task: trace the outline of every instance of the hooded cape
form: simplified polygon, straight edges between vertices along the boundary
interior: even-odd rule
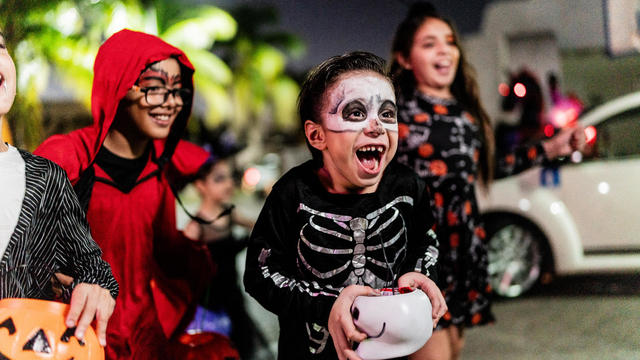
[[[161,329],[167,339],[179,329],[193,301],[195,285],[210,269],[207,253],[185,238],[176,228],[175,197],[170,184],[180,184],[194,175],[207,158],[208,153],[199,147],[180,139],[191,112],[192,99],[188,99],[174,122],[167,138],[153,140],[149,158],[133,189],[127,193],[117,190],[109,176],[94,161],[114,120],[119,103],[147,66],[170,57],[177,59],[182,69],[183,87],[193,88],[193,66],[181,50],[154,36],[129,30],[123,30],[111,36],[100,48],[95,61],[91,105],[93,125],[62,135],[55,135],[47,139],[34,153],[58,163],[65,171],[78,193],[88,192],[87,217],[94,238],[103,250],[103,258],[110,263],[121,290],[114,314],[109,321],[107,356],[123,358],[128,356],[119,349],[135,349],[135,332],[146,327]],[[87,173],[95,180],[86,182]]]

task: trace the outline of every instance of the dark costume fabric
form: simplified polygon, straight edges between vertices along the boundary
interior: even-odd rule
[[[246,309],[243,291],[238,284],[239,279],[236,264],[237,255],[247,246],[247,236],[236,236],[232,230],[234,213],[232,212],[228,215],[230,218],[226,225],[218,226],[214,224],[200,224],[200,241],[206,243],[213,261],[216,265],[216,272],[202,298],[200,302],[205,308],[216,311],[224,311],[229,317],[231,321],[231,327],[230,338],[238,350],[242,359],[269,359],[273,357],[269,352],[267,342]]]
[[[72,289],[79,283],[97,284],[108,290],[115,299],[118,294],[118,285],[111,272],[109,264],[100,258],[101,250],[91,237],[84,213],[81,209],[76,196],[63,170],[52,162],[19,149],[20,154],[25,162],[25,173],[26,179],[25,194],[17,224],[0,263],[0,298],[17,297],[35,298],[52,300],[58,297],[52,286],[55,272],[59,272],[74,278],[73,284],[63,292],[63,300],[68,301]]]
[[[367,285],[376,288],[397,286],[397,278],[408,272],[417,271],[435,277],[434,266],[437,260],[437,240],[431,228],[434,223],[425,184],[406,167],[398,164],[392,164],[387,167],[376,192],[368,194],[332,194],[327,192],[318,179],[314,163],[309,161],[289,171],[275,184],[260,214],[249,241],[244,281],[246,290],[267,309],[279,317],[280,332],[278,359],[333,359],[337,357],[327,326],[330,310],[341,290],[351,284]]]
[[[487,267],[488,263],[484,229],[480,219],[474,187],[478,174],[478,162],[482,141],[479,122],[455,100],[447,100],[428,96],[417,92],[407,99],[401,95],[398,100],[399,140],[397,160],[413,169],[428,184],[435,210],[436,230],[440,245],[438,284],[444,293],[448,311],[438,323],[438,328],[445,328],[452,324],[469,326],[483,324],[494,321],[490,306],[492,290],[488,282]],[[519,172],[544,161],[543,148],[539,145],[519,148],[498,161],[496,173],[502,176]]]
[[[193,67],[182,51],[153,36],[128,30],[122,30],[111,37],[100,47],[94,66],[94,78],[92,94],[92,110],[94,125],[74,131],[66,135],[56,135],[49,138],[35,152],[54,161],[65,170],[79,196],[88,200],[87,218],[93,235],[103,251],[103,258],[111,264],[115,277],[120,285],[121,292],[107,331],[107,357],[112,359],[137,358],[149,359],[166,358],[164,347],[167,339],[191,319],[186,319],[195,307],[194,294],[198,281],[206,280],[210,264],[207,251],[184,237],[176,228],[175,197],[171,187],[193,176],[209,156],[202,148],[180,139],[191,111],[191,98],[186,102],[173,124],[168,139],[153,140],[141,171],[132,187],[117,183],[99,164],[112,168],[114,163],[103,155],[96,161],[97,155],[112,124],[120,101],[134,84],[144,69],[152,63],[171,57],[176,58],[182,67],[183,87],[193,88]]]

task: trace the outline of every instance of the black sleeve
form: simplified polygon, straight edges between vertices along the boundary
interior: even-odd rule
[[[102,251],[92,238],[87,221],[69,181],[62,169],[56,165],[52,165],[46,193],[54,198],[51,205],[52,216],[55,220],[54,228],[55,246],[55,257],[59,267],[62,272],[74,278],[73,286],[82,283],[97,284],[108,290],[114,299],[118,296],[119,287],[113,275],[109,264],[101,258]]]
[[[245,290],[268,310],[279,316],[292,316],[321,325],[326,326],[332,305],[342,289],[324,286],[313,280],[301,279],[296,266],[298,232],[296,228],[295,219],[297,204],[294,196],[281,193],[281,188],[275,187],[268,197],[255,225],[249,241],[244,278]]]
[[[432,229],[435,222],[428,189],[422,180],[416,179],[417,183],[417,192],[416,201],[413,208],[412,221],[411,228],[408,229],[407,260],[402,270],[402,274],[413,271],[422,273],[426,275],[435,282],[437,279],[437,272],[436,267],[439,251],[438,252],[439,244],[435,231]]]

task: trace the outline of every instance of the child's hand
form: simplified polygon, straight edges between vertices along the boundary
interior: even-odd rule
[[[586,141],[586,137],[584,133],[584,129],[581,124],[578,123],[570,127],[564,128],[552,138],[543,142],[542,144],[548,159],[554,159],[558,157],[570,155],[574,151],[582,151]]]
[[[74,334],[79,340],[83,340],[86,331],[95,317],[97,322],[96,327],[96,334],[102,347],[106,346],[106,330],[108,321],[114,311],[115,301],[108,290],[103,288],[96,284],[80,283],[74,289],[71,297],[70,308],[66,320],[67,327],[77,327]]]
[[[354,301],[357,296],[368,296],[379,295],[379,291],[372,289],[371,287],[358,285],[350,285],[341,291],[331,310],[328,321],[328,326],[329,332],[333,340],[334,346],[340,360],[361,360],[351,348],[352,342],[360,342],[366,339],[367,335],[357,330],[353,322],[351,314],[351,307]]]
[[[447,312],[447,306],[441,291],[433,281],[423,274],[418,272],[410,272],[401,276],[398,281],[398,286],[403,287],[420,288],[428,297],[432,305],[432,316],[434,329],[436,327],[438,320]]]

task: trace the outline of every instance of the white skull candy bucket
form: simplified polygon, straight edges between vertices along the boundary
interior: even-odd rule
[[[385,295],[385,288],[382,296],[358,296],[351,307],[351,311],[354,323],[359,330],[367,334],[368,338],[358,345],[356,352],[362,359],[367,360],[387,359],[409,355],[420,349],[432,335],[433,326],[432,315],[432,306],[424,291],[418,289],[403,293],[402,288],[400,292],[388,290],[394,295]]]

